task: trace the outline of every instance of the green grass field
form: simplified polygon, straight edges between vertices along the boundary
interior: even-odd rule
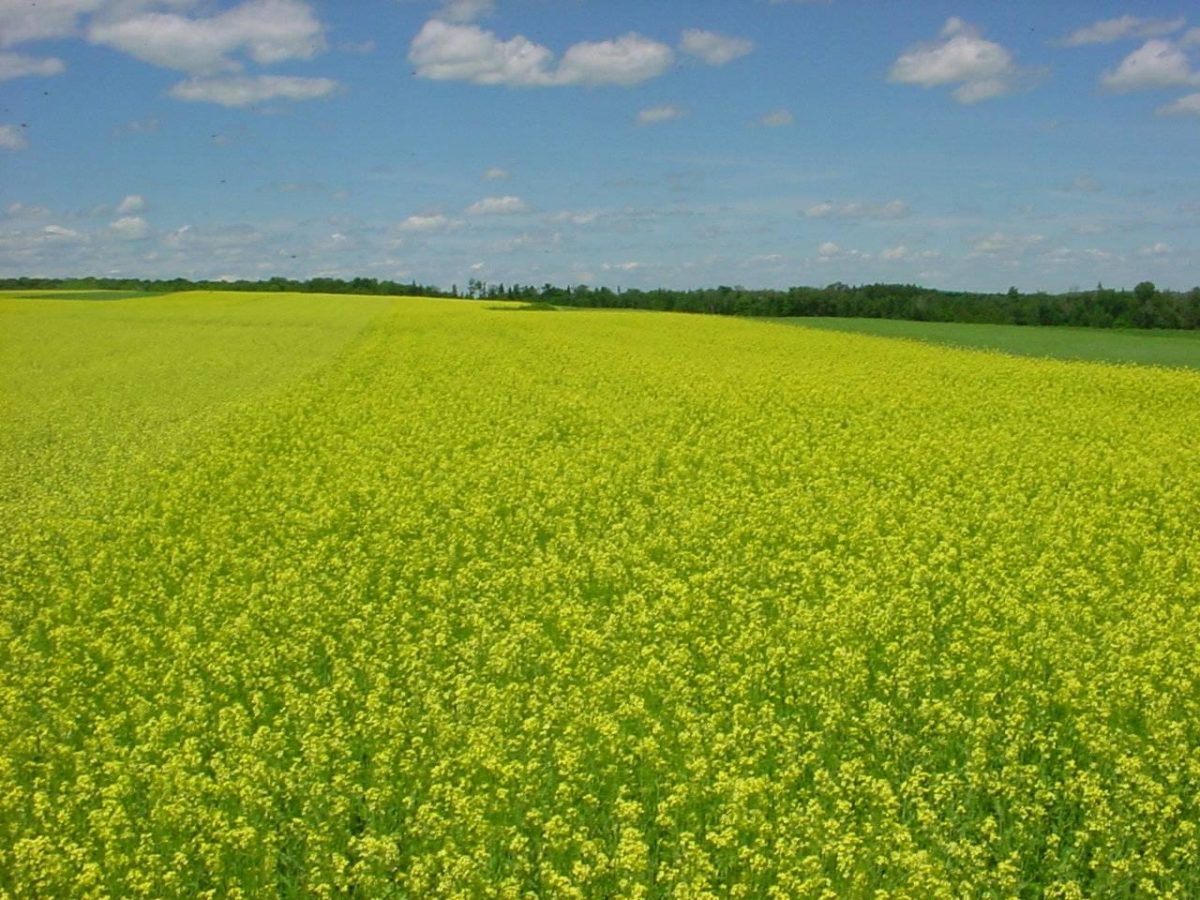
[[[878,319],[826,318],[806,318],[763,320],[811,328],[917,340],[968,348],[991,350],[1016,355],[1116,363],[1131,363],[1175,367],[1200,368],[1200,331],[1152,330],[1127,330],[925,322]]]
[[[109,303],[0,299],[0,895],[15,897],[1023,897],[1200,896],[1200,372],[1024,358],[736,319],[613,311],[504,316],[478,303],[398,298],[196,292]]]
[[[46,289],[40,290],[0,291],[0,299],[23,299],[97,301],[105,301],[144,298],[155,296],[161,296],[162,292],[107,290],[100,289],[92,290]]]

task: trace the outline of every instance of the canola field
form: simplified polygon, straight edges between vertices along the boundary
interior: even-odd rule
[[[477,303],[415,299],[194,293],[102,303],[0,298],[0,897],[1198,897],[1200,884],[1200,372],[1008,357],[887,339],[709,317],[617,312],[500,313]]]

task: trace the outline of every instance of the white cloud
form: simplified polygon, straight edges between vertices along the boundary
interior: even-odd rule
[[[599,217],[599,213],[593,210],[581,211],[564,210],[547,217],[550,222],[569,222],[576,225],[586,225],[591,224],[597,221]]]
[[[493,33],[472,25],[453,25],[437,19],[430,19],[411,42],[408,59],[416,68],[417,76],[433,80],[463,81],[484,85],[536,86],[552,83],[547,67],[554,56],[549,49],[536,44],[519,35],[507,41],[502,41]]]
[[[65,71],[65,65],[62,60],[55,57],[41,58],[15,53],[0,52],[0,81],[4,81],[27,76],[52,76],[60,74]]]
[[[794,124],[794,117],[792,113],[785,109],[780,109],[765,115],[760,119],[760,123],[767,127],[782,127]]]
[[[487,197],[476,202],[467,208],[466,212],[471,215],[507,215],[526,212],[528,208],[527,204],[517,196],[507,195],[499,197]]]
[[[898,246],[884,249],[880,254],[881,258],[888,261],[893,261],[905,259],[909,253],[908,248],[902,244]]]
[[[34,2],[27,0],[0,0],[0,46],[13,46],[25,42],[71,36],[75,31],[78,18],[82,13],[94,11],[102,6],[102,0],[41,0]]]
[[[419,77],[435,80],[463,81],[480,85],[503,85],[521,87],[569,85],[633,85],[661,74],[673,63],[673,52],[668,46],[633,33],[608,41],[576,43],[567,49],[557,67],[553,69],[554,53],[520,35],[503,41],[496,34],[473,25],[454,25],[438,19],[428,20],[411,43],[408,57]]]
[[[565,52],[557,74],[559,83],[593,85],[614,84],[628,86],[648,80],[664,73],[674,61],[673,51],[666,45],[632,32],[615,39],[597,42],[584,42],[573,45]]]
[[[88,39],[94,43],[114,48],[151,64],[201,75],[240,70],[242,66],[234,57],[244,55],[259,64],[268,65],[292,59],[309,59],[325,48],[323,27],[306,2],[299,0],[247,0],[239,5],[209,18],[194,18],[170,12],[145,11],[125,18],[93,21],[88,30]]]
[[[313,78],[293,76],[275,76],[262,75],[250,77],[211,78],[194,78],[175,84],[168,93],[176,99],[192,102],[207,102],[229,107],[243,107],[274,99],[302,100],[328,97],[338,89],[338,82],[327,78]]]
[[[400,229],[407,232],[420,233],[425,233],[445,230],[457,224],[457,222],[442,214],[435,214],[431,215],[414,215],[407,218],[399,225]]]
[[[1200,116],[1200,93],[1193,93],[1182,97],[1166,105],[1160,107],[1155,111],[1160,115],[1195,115]]]
[[[1147,41],[1137,50],[1126,56],[1114,71],[1107,72],[1102,76],[1101,83],[1107,89],[1121,93],[1144,89],[1200,84],[1200,73],[1193,73],[1186,54],[1175,42],[1161,39],[1152,39]]]
[[[1173,33],[1183,27],[1185,21],[1182,17],[1170,20],[1142,18],[1130,15],[1126,15],[1116,18],[1098,21],[1075,31],[1060,42],[1065,46],[1079,46],[1091,44],[1109,43],[1128,38],[1148,38]]]
[[[1172,249],[1170,245],[1160,241],[1150,246],[1142,248],[1138,251],[1139,255],[1144,256],[1161,256],[1169,254]]]
[[[437,17],[447,22],[463,24],[475,21],[494,12],[495,8],[494,0],[443,0],[442,9],[438,12]]]
[[[1043,70],[1018,67],[1011,52],[1001,45],[983,38],[979,29],[954,16],[943,25],[938,41],[920,44],[905,52],[894,62],[888,78],[893,82],[919,85],[926,88],[955,84],[959,86],[951,93],[960,103],[969,104],[1012,93],[1043,75]]]
[[[701,59],[710,65],[721,66],[750,53],[755,48],[752,40],[728,36],[713,32],[696,29],[688,29],[682,32],[680,48],[683,52]]]
[[[979,239],[973,243],[969,257],[1015,257],[1021,255],[1044,240],[1042,234],[1018,235],[1009,235],[998,231]]]
[[[23,203],[19,201],[15,201],[7,207],[6,212],[8,216],[15,218],[41,218],[49,214],[49,210],[45,207],[35,206]]]
[[[1153,39],[1123,59],[1115,71],[1105,72],[1101,82],[1105,88],[1121,93],[1143,89],[1165,88],[1200,84],[1200,72],[1191,69],[1187,55],[1180,45],[1169,40]]]
[[[163,241],[171,249],[194,251],[199,255],[222,257],[236,256],[251,247],[255,247],[254,253],[261,255],[261,249],[256,247],[264,241],[265,235],[254,226],[246,225],[227,225],[206,228],[184,225],[164,236]]]
[[[484,171],[482,177],[484,181],[491,181],[504,180],[509,178],[510,174],[506,169],[499,167],[492,167]]]
[[[126,196],[117,207],[116,211],[118,215],[124,215],[141,211],[145,208],[145,201],[143,195],[134,194]]]
[[[1180,45],[1186,48],[1200,46],[1200,27],[1192,27],[1186,31],[1179,41]]]
[[[79,240],[83,237],[78,231],[61,226],[51,224],[46,226],[42,230],[42,235],[49,239],[72,240]]]
[[[860,260],[867,260],[871,258],[871,254],[852,248],[844,248],[831,240],[819,244],[817,251],[818,255],[816,261],[821,263],[835,261]]]
[[[1009,83],[1002,78],[991,78],[967,82],[952,92],[952,96],[961,103],[969,105],[987,99],[1003,96],[1011,91]]]
[[[22,128],[16,125],[7,124],[2,124],[0,127],[0,149],[15,150],[25,149],[28,145]]]
[[[118,219],[110,224],[110,231],[118,237],[127,240],[141,240],[149,235],[149,226],[146,220],[139,216],[127,216]]]
[[[636,271],[642,267],[641,262],[631,261],[616,263],[604,263],[601,268],[607,271],[614,270],[628,272]]]
[[[890,220],[906,217],[910,211],[908,204],[897,199],[882,203],[864,203],[856,201],[845,202],[836,204],[826,201],[813,204],[805,209],[805,215],[812,218],[833,218],[847,220]]]
[[[1043,261],[1052,265],[1061,265],[1087,263],[1107,262],[1113,259],[1113,254],[1097,248],[1077,249],[1069,247],[1059,247],[1042,254],[1039,258]]]
[[[683,117],[686,113],[680,107],[673,105],[661,105],[640,110],[637,115],[636,120],[639,125],[655,124]]]

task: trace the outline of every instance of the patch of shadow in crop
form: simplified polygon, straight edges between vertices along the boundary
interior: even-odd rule
[[[485,308],[495,311],[524,312],[534,312],[557,311],[557,307],[551,304],[539,301],[519,304],[491,305]]]
[[[7,297],[22,300],[61,300],[94,302],[99,301],[112,301],[165,295],[168,291],[72,291],[54,292],[50,291],[26,292],[15,291],[13,292],[0,292],[0,297]]]

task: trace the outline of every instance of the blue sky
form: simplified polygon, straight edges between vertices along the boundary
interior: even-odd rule
[[[894,2],[765,0],[342,0],[0,0],[0,275],[132,275],[156,277],[371,276],[462,287],[468,280],[651,287],[903,282],[973,290],[1060,290],[1152,280],[1166,288],[1200,284],[1200,14],[1189,3]]]

